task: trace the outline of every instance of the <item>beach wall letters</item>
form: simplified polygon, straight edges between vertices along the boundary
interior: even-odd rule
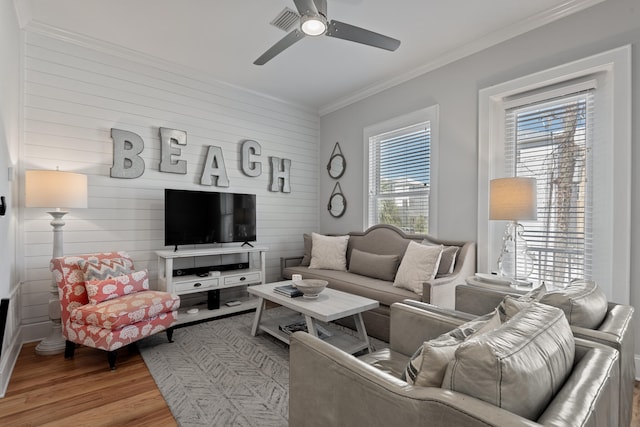
[[[145,162],[141,155],[144,149],[144,140],[137,134],[130,131],[112,128],[111,135],[113,142],[113,165],[109,171],[112,178],[134,179],[143,175],[145,170]],[[183,131],[167,128],[159,128],[161,153],[159,167],[159,171],[164,173],[187,174],[187,161],[180,158],[182,148],[187,146],[187,134]],[[200,178],[200,184],[206,186],[229,187],[229,180],[222,150],[219,146],[208,145],[205,160]],[[244,175],[251,177],[258,177],[262,174],[261,147],[259,143],[253,140],[244,140],[241,146],[241,169]],[[269,191],[291,193],[290,178],[291,160],[274,157],[270,157],[271,181],[268,187]]]

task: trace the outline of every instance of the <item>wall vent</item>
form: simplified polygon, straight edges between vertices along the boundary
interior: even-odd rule
[[[270,23],[272,25],[286,32],[292,29],[295,23],[296,24],[300,17],[296,12],[289,8],[286,8],[278,14]]]

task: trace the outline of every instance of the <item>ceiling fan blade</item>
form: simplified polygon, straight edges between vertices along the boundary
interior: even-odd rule
[[[300,40],[304,37],[304,33],[297,29],[295,29],[292,31],[283,38],[276,43],[257,59],[252,64],[259,65],[263,65],[270,60],[295,43]]]
[[[318,9],[315,4],[313,0],[294,0],[297,9],[300,16],[314,15],[318,15]]]
[[[378,33],[338,21],[333,20],[329,22],[329,26],[326,35],[333,37],[355,42],[380,48],[391,51],[395,51],[399,47],[401,42],[398,40]]]

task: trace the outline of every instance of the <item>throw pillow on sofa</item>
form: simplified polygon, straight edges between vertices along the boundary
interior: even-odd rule
[[[387,281],[393,281],[398,268],[399,256],[395,255],[380,255],[361,251],[357,249],[352,249],[349,265],[349,272]]]
[[[427,387],[440,387],[442,383],[449,362],[453,360],[456,350],[463,342],[471,337],[496,329],[502,324],[497,309],[492,312],[465,323],[449,332],[429,341],[424,342],[411,358],[405,370],[403,378],[408,384]]]
[[[328,269],[333,270],[346,271],[346,254],[349,236],[326,236],[315,233],[312,233],[312,241],[311,258],[309,268],[314,269]]]
[[[423,282],[434,279],[437,272],[443,249],[443,245],[433,246],[429,246],[410,241],[397,272],[393,286],[408,289],[421,296],[423,293]]]
[[[533,303],[495,330],[470,338],[459,346],[455,353],[454,360],[449,363],[442,384],[442,388],[460,392],[485,401],[531,420],[537,419],[557,392],[562,386],[572,369],[575,353],[575,343],[571,329],[562,310],[551,306],[538,303]]]
[[[300,266],[308,266],[310,265],[312,246],[312,238],[310,234],[304,233],[303,236],[303,241],[304,247],[303,254],[303,258],[300,264]]]
[[[444,246],[436,277],[443,276],[453,273],[455,265],[455,261],[457,257],[460,247],[458,246]],[[433,243],[426,239],[422,241],[423,245],[431,246],[435,246]]]

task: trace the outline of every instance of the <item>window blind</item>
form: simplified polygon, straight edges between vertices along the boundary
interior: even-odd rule
[[[591,161],[594,106],[594,89],[590,89],[506,110],[505,135],[506,139],[505,154],[507,176],[535,177],[537,181],[537,221],[523,221],[524,237],[528,244],[529,253],[534,259],[534,270],[528,279],[538,282],[565,284],[574,279],[591,278],[592,256],[592,170]]]
[[[369,226],[382,223],[395,225],[409,233],[428,233],[428,214],[430,183],[430,164],[431,138],[429,121],[412,126],[369,137]]]

